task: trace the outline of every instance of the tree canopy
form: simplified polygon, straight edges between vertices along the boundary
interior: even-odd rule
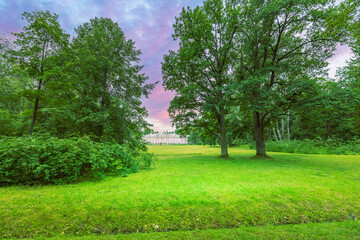
[[[146,84],[147,77],[141,71],[143,66],[139,65],[141,51],[135,49],[134,42],[130,40],[126,40],[125,35],[118,25],[108,18],[95,18],[75,29],[76,35],[71,44],[71,78],[78,79],[74,85],[76,104],[77,122],[83,131],[88,134],[92,133],[96,136],[100,137],[104,135],[114,137],[117,141],[122,142],[130,137],[134,132],[140,132],[149,126],[144,119],[147,115],[147,111],[141,104],[140,98],[144,96],[148,97],[149,91],[153,89],[154,84]]]
[[[187,131],[196,127],[210,132],[219,137],[222,146],[226,146],[226,125],[231,126],[231,131],[244,124],[235,121],[245,121],[250,112],[252,116],[254,137],[256,142],[257,156],[266,156],[265,141],[267,129],[271,130],[272,126],[284,116],[293,116],[315,108],[329,99],[322,96],[322,89],[328,78],[327,73],[328,59],[332,57],[338,43],[344,41],[344,31],[337,30],[349,19],[332,21],[344,13],[331,1],[282,1],[208,0],[194,9],[184,9],[176,19],[173,38],[179,41],[179,48],[177,52],[171,51],[165,56],[163,65],[164,83],[166,89],[175,91],[176,95],[172,101],[169,111],[175,125]],[[227,155],[227,150],[222,150],[222,155]],[[234,117],[235,111],[239,114],[238,118]],[[286,124],[290,127],[289,117]]]
[[[170,116],[172,117],[177,128],[201,128],[218,138],[221,144],[221,157],[228,157],[226,133],[226,123],[225,119],[231,100],[232,91],[231,84],[232,80],[231,77],[234,55],[235,36],[239,27],[238,23],[237,8],[233,1],[206,1],[202,7],[197,7],[193,10],[189,8],[182,10],[174,25],[174,29],[173,40],[179,40],[180,49],[176,52],[170,51],[168,55],[164,56],[164,61],[162,66],[165,89],[176,91],[176,96],[172,101],[169,110]]]
[[[108,140],[114,140],[121,144],[126,143],[134,148],[141,147],[141,137],[143,133],[149,126],[145,119],[148,111],[142,106],[141,97],[147,97],[155,85],[146,83],[148,78],[142,71],[143,66],[139,65],[141,51],[135,48],[135,43],[131,40],[126,39],[125,35],[117,23],[108,18],[95,18],[75,29],[75,34],[70,42],[69,35],[62,30],[58,21],[58,15],[45,11],[35,11],[31,13],[24,12],[23,17],[27,23],[22,32],[13,34],[17,38],[13,43],[5,37],[1,38],[1,74],[0,120],[6,127],[0,129],[2,135],[15,135],[19,136],[25,134],[24,129],[28,127],[28,133],[44,133],[63,138],[86,135],[97,141]]]
[[[62,30],[58,21],[58,15],[50,13],[49,11],[35,11],[32,13],[24,12],[22,15],[28,24],[23,28],[23,32],[13,34],[17,38],[15,42],[19,49],[13,51],[13,54],[17,59],[22,69],[24,69],[29,76],[31,78],[36,81],[35,88],[32,92],[28,91],[28,94],[35,100],[34,105],[31,124],[28,133],[32,134],[35,123],[37,119],[40,98],[42,97],[43,93],[42,91],[43,87],[46,83],[48,75],[57,67],[53,63],[54,59],[59,52],[68,45],[68,35]]]

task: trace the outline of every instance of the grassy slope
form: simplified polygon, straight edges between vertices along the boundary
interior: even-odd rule
[[[313,222],[344,221],[360,217],[360,156],[338,156],[271,153],[272,159],[253,160],[249,158],[255,152],[239,148],[230,148],[231,159],[227,160],[215,158],[219,154],[220,148],[192,146],[157,146],[150,148],[159,158],[156,169],[142,171],[125,178],[108,178],[102,181],[59,186],[46,186],[29,188],[21,187],[0,188],[0,237],[21,237],[67,235],[100,233],[105,234],[111,233],[132,232],[194,230],[199,229],[222,228],[257,225],[273,225]],[[227,230],[218,230],[218,233],[228,235]],[[209,234],[215,229],[204,232]]]

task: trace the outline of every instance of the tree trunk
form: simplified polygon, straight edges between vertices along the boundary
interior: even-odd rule
[[[229,147],[235,146],[232,144],[232,138],[230,133],[229,138]]]
[[[32,118],[32,122],[29,129],[28,134],[31,135],[33,131],[34,126],[37,118],[38,105],[39,101],[39,97],[36,97],[34,108],[33,116]]]
[[[279,129],[279,125],[277,121],[276,126],[276,128],[279,140],[280,141],[282,141],[282,136]]]
[[[277,134],[275,128],[273,128],[273,134],[276,141],[279,141],[278,136],[277,138]]]
[[[288,140],[290,143],[290,118],[289,114],[287,118],[288,122],[287,130],[288,134]]]
[[[100,111],[103,115],[103,113],[105,109],[105,104],[107,104],[107,99],[105,99],[105,97],[107,89],[107,72],[107,68],[104,68],[103,71],[102,87],[103,87],[101,95],[101,107]],[[102,137],[103,133],[104,125],[104,121],[101,121],[98,127],[98,133],[100,138]]]
[[[228,150],[226,134],[225,117],[225,110],[221,107],[219,108],[220,112],[219,119],[221,135],[220,136],[221,149],[221,153],[220,157],[223,158],[227,158],[228,156]]]
[[[101,138],[103,134],[103,129],[104,125],[103,121],[99,123],[98,128],[98,136]],[[101,107],[100,112],[102,112],[103,114],[104,110],[105,101],[103,96],[101,102]]]
[[[37,115],[39,102],[39,96],[37,96],[35,100],[34,110],[33,115],[32,122],[29,129],[28,134],[31,135],[33,131],[34,126],[37,119]],[[39,91],[41,89],[42,85],[42,79],[40,79],[39,84],[37,90]]]
[[[267,156],[266,153],[264,137],[264,128],[263,115],[258,112],[254,112],[253,114],[254,126],[255,135],[256,145],[256,156]]]

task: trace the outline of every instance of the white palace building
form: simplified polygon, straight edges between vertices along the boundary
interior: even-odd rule
[[[172,144],[188,144],[188,136],[184,137],[181,137],[180,135],[173,133],[163,132],[165,133],[158,133],[145,135],[143,138],[144,141],[150,144],[154,145],[165,144],[165,145]]]

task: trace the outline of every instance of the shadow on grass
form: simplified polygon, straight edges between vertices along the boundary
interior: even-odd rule
[[[267,155],[263,156],[264,155],[257,155],[250,157],[250,159],[261,160],[268,160],[273,159],[273,158]]]

